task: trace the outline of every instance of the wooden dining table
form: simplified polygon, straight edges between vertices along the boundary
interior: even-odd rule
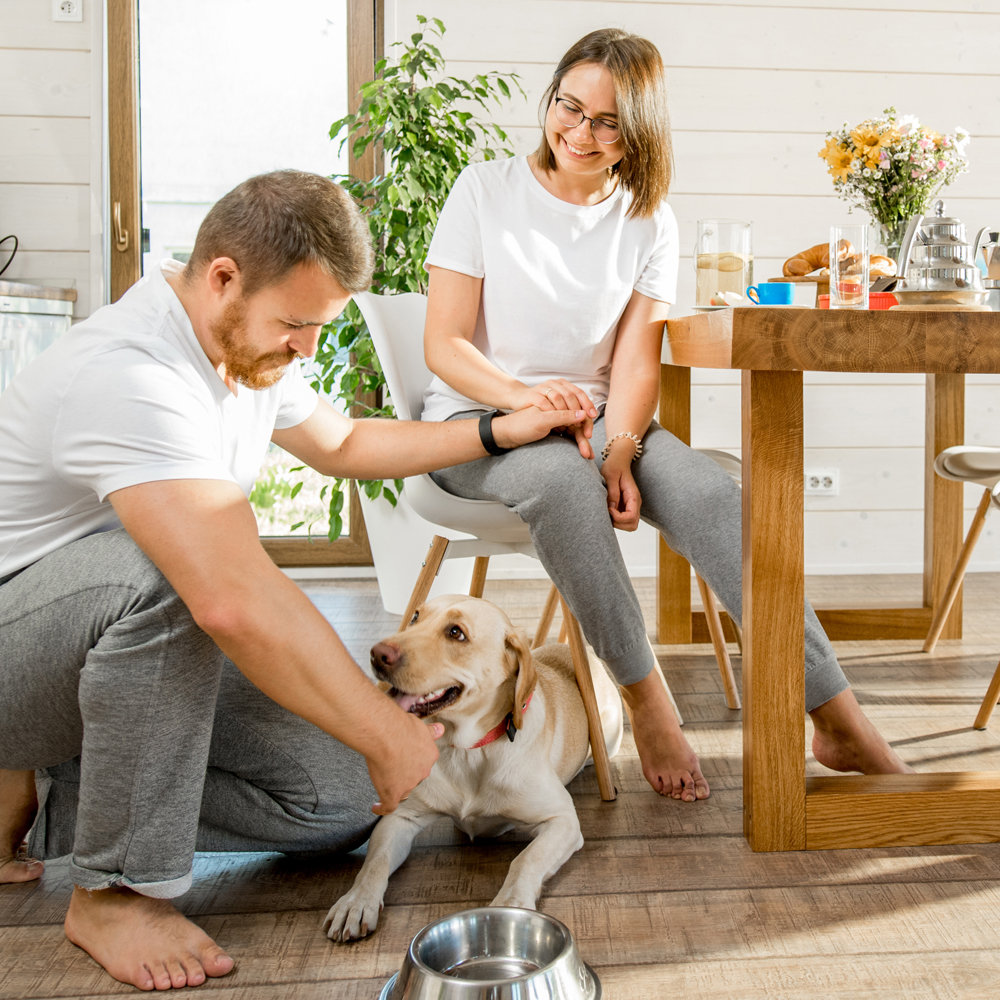
[[[929,310],[825,310],[760,306],[703,313],[667,321],[661,377],[660,423],[690,444],[690,368],[725,368],[742,370],[743,550],[743,783],[744,834],[754,852],[966,843],[1000,841],[1000,772],[950,772],[875,776],[853,775],[805,777],[803,449],[803,371],[926,374],[924,591],[921,606],[882,605],[816,609],[830,639],[923,640],[962,544],[963,486],[934,476],[933,459],[943,449],[964,441],[964,376],[970,373],[1000,373],[1000,313]],[[709,640],[703,614],[691,610],[690,566],[660,540],[657,583],[658,637],[661,644]],[[961,638],[962,604],[958,596],[941,637]]]

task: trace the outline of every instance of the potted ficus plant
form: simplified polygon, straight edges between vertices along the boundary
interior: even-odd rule
[[[374,78],[360,88],[361,102],[357,112],[332,123],[330,137],[348,146],[355,161],[374,144],[384,166],[370,181],[343,174],[333,177],[354,196],[369,224],[377,253],[372,290],[378,294],[427,291],[426,255],[440,211],[460,171],[473,160],[513,155],[505,131],[474,113],[510,99],[513,87],[523,94],[515,74],[488,73],[468,81],[444,75],[445,62],[433,39],[442,37],[446,30],[440,19],[417,16],[422,30],[412,34],[408,43],[395,43],[399,55],[377,61]],[[313,367],[315,388],[360,410],[363,416],[393,417],[391,403],[382,396],[383,372],[361,313],[352,301],[341,316],[323,329]],[[342,513],[349,484],[339,478],[323,488],[322,497],[329,507],[329,539],[334,541],[343,531]],[[399,479],[392,483],[359,480],[358,486],[371,501],[381,497],[394,507],[404,484]]]

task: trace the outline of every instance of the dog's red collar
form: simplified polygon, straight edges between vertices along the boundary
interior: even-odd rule
[[[499,739],[501,736],[506,735],[511,742],[513,742],[517,731],[513,724],[513,713],[509,712],[501,722],[476,743],[472,745],[469,749],[475,749],[483,747],[492,743]],[[526,711],[530,703],[533,696],[533,691],[525,703],[522,711]]]

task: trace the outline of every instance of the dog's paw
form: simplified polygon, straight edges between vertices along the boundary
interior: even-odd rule
[[[496,907],[514,907],[535,910],[537,906],[537,899],[533,893],[515,886],[509,888],[505,886],[489,905]]]
[[[332,906],[323,921],[323,930],[332,941],[346,942],[362,939],[375,931],[383,906],[381,899],[375,899],[353,887]]]

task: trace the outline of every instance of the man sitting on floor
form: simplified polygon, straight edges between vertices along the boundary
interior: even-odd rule
[[[430,771],[442,729],[405,713],[367,680],[322,615],[265,554],[247,498],[271,439],[324,475],[365,479],[406,477],[485,456],[476,420],[431,423],[346,419],[308,387],[295,359],[315,353],[320,331],[371,278],[373,258],[367,227],[346,192],[326,178],[283,170],[247,180],[217,203],[203,222],[188,266],[167,260],[113,305],[100,309],[22,371],[0,399],[0,769],[0,883],[38,878],[43,864],[18,852],[30,828],[29,852],[43,859],[70,854],[74,891],[65,922],[66,934],[116,978],[145,990],[195,985],[231,970],[233,960],[168,902],[190,888],[194,851],[345,851],[364,843],[378,815],[389,813]],[[493,420],[496,443],[509,448],[538,439],[584,414],[531,408]]]

